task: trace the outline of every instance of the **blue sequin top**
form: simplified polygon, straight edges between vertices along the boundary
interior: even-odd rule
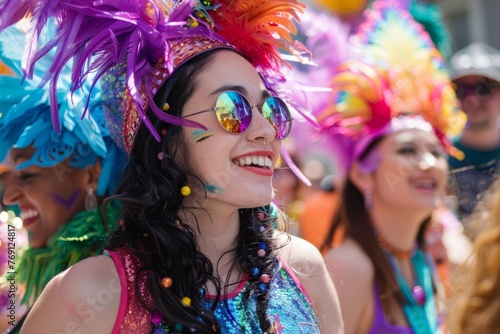
[[[154,307],[154,302],[148,284],[149,280],[147,272],[139,270],[141,263],[130,248],[124,248],[113,251],[106,251],[107,255],[113,259],[120,279],[121,290],[120,307],[112,334],[165,333],[169,330],[161,325],[152,328],[152,314],[148,310]],[[269,284],[270,300],[266,312],[269,319],[276,329],[276,334],[315,334],[320,333],[317,319],[309,301],[298,280],[282,258],[278,256],[280,266],[277,273]],[[235,291],[227,295],[218,303],[215,314],[221,328],[221,333],[228,334],[262,334],[256,313],[256,302],[255,297],[250,297],[249,301],[243,302],[249,283],[245,278]],[[205,306],[210,307],[213,299],[207,296]]]
[[[270,284],[270,301],[267,309],[267,313],[272,323],[277,325],[278,333],[285,334],[291,334],[304,333],[311,334],[320,333],[317,320],[309,301],[295,276],[287,266],[282,265],[279,271]],[[247,280],[244,280],[236,290],[225,298],[226,304],[223,299],[217,306],[215,313],[221,327],[221,333],[239,333],[244,334],[257,333],[261,333],[261,331],[256,313],[256,301],[254,297],[245,307],[243,301],[245,292],[248,287]],[[210,308],[211,300],[207,298],[205,306]],[[281,258],[279,264],[283,264]]]

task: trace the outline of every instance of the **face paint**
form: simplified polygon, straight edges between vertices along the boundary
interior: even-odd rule
[[[207,192],[214,193],[220,193],[224,192],[224,190],[218,186],[214,184],[205,184],[205,186],[204,186]]]
[[[76,189],[68,199],[66,199],[56,194],[51,194],[51,197],[59,204],[64,207],[68,210],[70,210],[77,199],[80,191]]]
[[[215,134],[211,129],[205,130],[200,129],[192,132],[192,136],[195,142],[198,143],[214,135]]]
[[[198,143],[194,141],[207,136],[198,128],[183,128],[182,134],[186,144],[185,156],[186,168],[192,174],[202,180],[206,187],[200,189],[206,194],[199,194],[192,199],[203,199],[212,210],[221,205],[226,210],[236,210],[240,208],[253,208],[269,204],[273,196],[272,178],[267,171],[275,172],[273,166],[282,146],[282,141],[275,140],[276,130],[267,119],[256,110],[252,110],[254,116],[249,129],[245,133],[237,134],[228,131],[229,127],[223,127],[214,111],[201,113],[197,115],[192,114],[216,104],[217,95],[213,93],[229,89],[243,91],[249,98],[251,105],[262,105],[269,93],[259,75],[248,61],[234,52],[221,50],[214,54],[214,58],[198,77],[197,87],[183,108],[184,116],[189,114],[192,120],[204,125],[213,137]],[[271,168],[265,166],[253,167],[239,165],[239,158],[253,157],[262,157],[268,165],[271,158]],[[225,115],[220,114],[220,120],[230,120],[240,119],[241,114]]]
[[[30,147],[21,149],[13,148],[10,155],[14,169],[6,184],[3,199],[4,203],[10,205],[18,205],[24,221],[24,225],[28,232],[32,232],[32,236],[29,241],[30,246],[34,248],[45,247],[47,242],[62,225],[72,220],[78,212],[85,210],[85,194],[88,187],[89,174],[86,169],[71,168],[65,161],[52,167],[41,167],[34,165],[18,170],[19,166],[31,159],[35,153],[35,149]]]
[[[29,242],[33,240],[34,240],[35,236],[35,233],[32,231],[28,231],[28,238]]]

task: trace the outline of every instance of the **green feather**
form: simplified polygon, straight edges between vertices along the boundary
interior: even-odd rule
[[[442,14],[439,5],[416,0],[411,0],[410,8],[410,12],[414,19],[422,25],[429,34],[433,42],[445,59],[448,59],[451,55],[452,51],[451,42],[451,35],[443,21]]]

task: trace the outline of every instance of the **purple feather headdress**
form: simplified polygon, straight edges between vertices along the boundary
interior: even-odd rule
[[[143,122],[159,142],[160,136],[145,115],[149,109],[162,121],[177,125],[204,128],[204,126],[193,121],[169,115],[155,105],[153,98],[159,88],[178,66],[195,55],[216,48],[226,48],[235,50],[251,61],[253,65],[265,75],[275,74],[279,77],[281,63],[278,46],[299,57],[307,53],[303,45],[291,39],[290,33],[296,33],[293,21],[305,6],[296,0],[215,0],[211,1],[183,0],[28,0],[0,0],[0,30],[26,16],[31,16],[23,63],[24,74],[30,79],[36,61],[52,49],[56,49],[56,56],[41,85],[50,83],[51,109],[56,132],[59,127],[55,89],[61,69],[68,62],[73,61],[72,85],[71,91],[79,90],[90,72],[96,72],[92,87],[101,79],[104,101],[115,109],[107,117],[118,122],[109,126],[115,138],[119,136],[125,149],[129,152],[139,124]],[[38,41],[41,30],[50,16],[56,17],[61,29],[50,42],[38,49]]]
[[[146,117],[143,107],[148,106],[163,121],[186,126],[202,126],[189,120],[182,120],[164,113],[152,103],[153,87],[158,70],[155,66],[163,56],[162,66],[168,71],[173,69],[173,59],[170,55],[170,42],[195,36],[208,36],[215,42],[222,39],[204,24],[185,30],[186,19],[190,18],[195,6],[195,0],[181,2],[170,11],[170,15],[166,16],[163,9],[154,1],[107,0],[43,1],[22,2],[6,0],[0,18],[0,29],[14,22],[21,16],[20,12],[34,13],[27,36],[26,47],[23,63],[23,69],[28,78],[32,78],[34,63],[52,49],[57,48],[54,61],[42,81],[42,85],[50,81],[51,110],[56,131],[60,130],[57,107],[56,87],[60,72],[66,63],[73,61],[73,67],[71,92],[80,89],[88,74],[93,71],[98,72],[91,86],[95,85],[100,78],[116,65],[126,64],[125,82],[127,93],[131,98],[140,118],[159,141],[159,136]],[[55,16],[60,24],[60,30],[50,42],[37,51],[40,32],[49,16]],[[9,10],[14,10],[15,15],[8,15]]]
[[[305,66],[295,62],[293,71],[287,74],[287,83],[279,94],[288,100],[292,97],[297,106],[307,109],[313,114],[323,110],[328,106],[332,89],[327,83],[335,76],[339,64],[349,58],[351,51],[348,44],[349,27],[345,26],[338,18],[327,13],[308,8],[301,18],[300,33],[305,39],[305,45],[312,53],[313,57],[311,62]],[[314,127],[309,126],[311,119],[296,117],[295,122],[289,137],[295,154],[301,161],[304,157],[320,150],[322,154],[327,154],[321,149],[330,146],[324,144],[325,139],[322,133],[318,133],[319,125],[314,117]],[[308,136],[308,140],[303,139]]]

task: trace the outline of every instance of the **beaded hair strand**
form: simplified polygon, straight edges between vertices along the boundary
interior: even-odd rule
[[[273,329],[273,325],[267,316],[266,311],[269,301],[269,285],[276,275],[278,262],[276,251],[277,247],[273,238],[274,225],[277,218],[272,216],[270,204],[266,207],[243,210],[240,216],[240,229],[246,229],[241,233],[236,251],[237,257],[239,264],[244,271],[249,274],[249,278],[250,288],[244,296],[245,300],[252,298],[255,294],[257,302],[257,314],[261,328],[263,332],[274,333]]]

